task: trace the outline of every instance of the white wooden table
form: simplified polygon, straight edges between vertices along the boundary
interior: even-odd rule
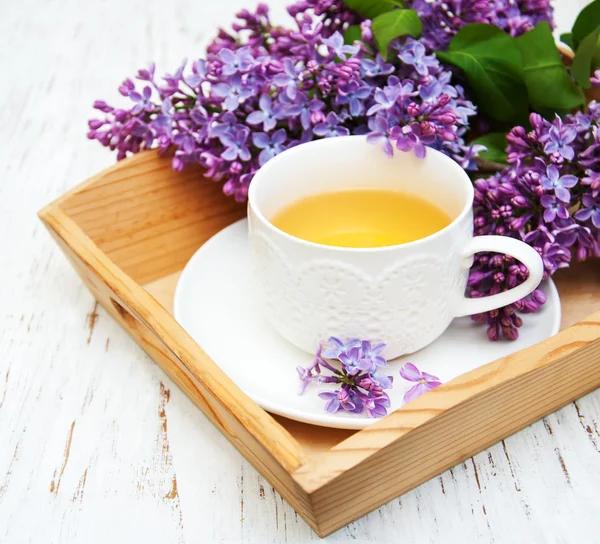
[[[154,58],[161,72],[173,70],[184,56],[199,55],[218,25],[227,25],[235,11],[254,0],[187,1],[117,0],[86,2],[71,0],[3,2],[0,13],[0,544],[75,542],[97,543],[305,542],[319,539],[311,530],[129,338],[96,304],[34,215],[40,207],[115,160],[109,152],[85,139],[86,123],[94,98],[116,98],[118,83]],[[326,541],[421,542],[600,542],[600,391],[594,392],[330,536]],[[584,1],[565,0],[556,7],[560,29],[568,29]],[[283,18],[286,0],[270,1],[277,18]]]

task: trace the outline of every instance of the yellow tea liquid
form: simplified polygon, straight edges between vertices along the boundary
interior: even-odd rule
[[[357,188],[311,196],[292,204],[276,214],[271,220],[272,224],[286,233],[311,242],[332,246],[355,248],[371,248],[397,245],[417,240],[428,236],[448,226],[453,221],[446,213],[433,204],[417,196],[392,190],[369,188]]]

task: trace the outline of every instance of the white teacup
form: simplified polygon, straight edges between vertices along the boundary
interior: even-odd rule
[[[361,136],[347,136],[314,141],[285,151],[268,162],[255,175],[249,190],[249,231],[256,275],[260,288],[258,299],[265,303],[263,310],[272,325],[284,338],[303,350],[314,353],[317,345],[332,336],[379,340],[387,343],[386,356],[392,358],[417,351],[432,342],[443,333],[455,317],[480,313],[508,305],[530,294],[541,282],[543,271],[542,259],[536,251],[521,241],[501,236],[473,236],[473,188],[470,179],[460,166],[442,153],[429,148],[425,159],[418,159],[411,153],[397,152],[392,160]],[[454,220],[450,225],[430,236],[410,243],[382,248],[350,248],[326,246],[299,239],[280,230],[268,220],[285,207],[308,196],[354,187],[375,187],[415,194],[439,206]],[[529,268],[529,279],[509,291],[482,298],[470,299],[465,297],[468,272],[476,252],[499,252],[515,257]]]

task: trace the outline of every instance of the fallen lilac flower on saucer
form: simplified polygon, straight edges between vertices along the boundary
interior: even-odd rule
[[[383,355],[386,345],[382,343],[373,344],[367,340],[349,339],[345,341],[332,336],[326,349],[320,345],[310,367],[298,367],[297,371],[302,384],[300,394],[303,394],[309,384],[313,381],[319,385],[329,383],[341,385],[337,390],[319,392],[318,396],[326,401],[325,410],[330,413],[342,411],[358,414],[366,412],[369,417],[377,418],[385,416],[390,405],[390,399],[383,389],[391,389],[394,377],[376,374],[378,369],[387,367],[387,361]],[[325,375],[322,370],[328,370],[331,374]],[[336,363],[341,368],[336,368]]]
[[[442,384],[438,377],[432,375],[421,371],[412,363],[406,363],[400,370],[400,376],[406,380],[412,382],[417,382],[414,386],[405,393],[404,398],[404,402],[407,403],[417,398]]]

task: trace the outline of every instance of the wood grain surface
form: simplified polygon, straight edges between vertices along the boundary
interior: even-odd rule
[[[319,539],[183,394],[96,303],[34,215],[38,209],[78,183],[111,164],[108,152],[85,140],[86,122],[94,98],[116,98],[119,81],[153,58],[159,70],[170,71],[185,56],[197,56],[217,25],[225,24],[248,0],[209,2],[107,1],[85,5],[71,0],[45,2],[24,1],[3,6],[0,22],[1,68],[0,194],[2,301],[0,305],[0,543],[47,542],[307,542]],[[597,391],[574,402],[332,535],[326,541],[421,542],[599,542],[598,531],[600,471],[600,395]],[[562,30],[568,29],[583,1],[557,2],[557,20]],[[270,1],[281,20],[285,1]]]

